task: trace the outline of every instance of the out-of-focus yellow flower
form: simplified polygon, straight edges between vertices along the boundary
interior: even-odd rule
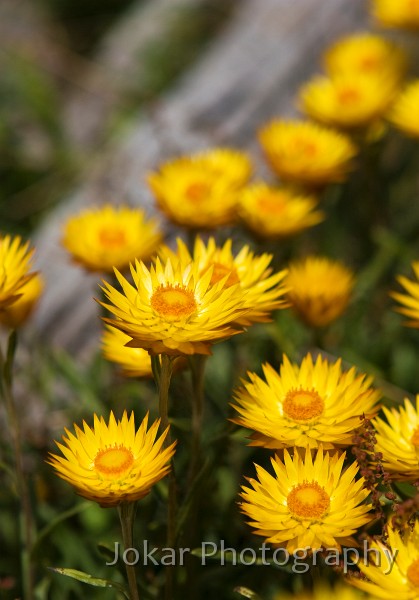
[[[372,13],[379,23],[387,27],[403,28],[408,29],[415,29],[419,28],[419,0],[372,0]]]
[[[256,183],[244,189],[240,196],[238,211],[241,218],[245,225],[257,235],[266,238],[280,238],[294,235],[319,223],[324,220],[324,212],[317,210],[318,202],[314,196],[294,191],[290,188],[273,186],[263,183]]]
[[[314,364],[310,353],[303,360],[300,366],[292,364],[285,355],[279,373],[268,364],[262,365],[266,382],[254,373],[248,373],[250,382],[243,381],[243,386],[236,391],[234,396],[236,403],[234,407],[239,414],[233,421],[238,424],[253,430],[251,445],[279,449],[293,447],[316,448],[322,445],[324,449],[336,449],[351,445],[355,429],[360,426],[362,415],[373,416],[379,410],[376,406],[379,396],[379,392],[371,388],[372,378],[356,374],[354,367],[343,373],[340,360],[331,365],[319,356]]]
[[[382,461],[384,468],[393,475],[395,480],[414,480],[419,479],[419,395],[416,395],[416,409],[409,400],[405,399],[403,407],[389,409],[383,408],[387,423],[381,418],[374,419],[373,423],[376,430],[376,439],[375,452],[381,452],[383,456]]]
[[[143,263],[137,262],[131,269],[134,285],[130,284],[116,269],[115,273],[122,288],[122,293],[105,281],[103,290],[111,304],[100,303],[115,315],[116,319],[104,319],[111,325],[121,330],[134,339],[128,345],[147,349],[152,354],[185,355],[196,354],[211,354],[211,345],[242,331],[236,323],[250,311],[245,305],[244,293],[238,282],[228,287],[223,279],[211,285],[213,273],[211,268],[202,275],[198,264],[189,262],[186,266],[182,262],[168,259],[163,263],[157,258],[156,265],[148,269]]]
[[[161,166],[160,170],[149,175],[148,182],[159,207],[171,221],[185,227],[209,229],[234,222],[236,218],[237,191],[247,182],[250,177],[252,169],[250,161],[245,154],[234,150],[221,148],[185,157],[181,157]]]
[[[318,76],[303,86],[300,92],[300,99],[305,112],[312,118],[326,125],[347,129],[356,128],[363,128],[383,117],[394,99],[397,89],[394,78],[381,75],[365,75],[354,72],[348,72],[332,78]]]
[[[404,276],[398,276],[397,280],[407,293],[391,292],[389,295],[403,306],[394,309],[398,312],[412,319],[405,324],[415,328],[419,328],[419,261],[413,261],[412,266],[417,281],[413,281]]]
[[[419,109],[419,80],[414,80],[405,88],[397,98],[389,114],[389,119],[393,124],[407,135],[415,138],[419,138],[419,120],[417,116]]]
[[[348,582],[360,589],[369,593],[375,598],[386,600],[417,600],[419,596],[419,521],[415,520],[413,529],[407,529],[400,533],[389,523],[387,527],[387,545],[376,539],[371,540],[369,546],[369,554],[370,562],[366,565],[363,560],[359,560],[357,565],[367,580],[353,577],[349,578]]]
[[[308,121],[289,121],[277,119],[267,124],[259,132],[259,139],[268,162],[275,173],[283,179],[300,183],[317,186],[344,180],[351,167],[351,161],[358,151],[348,137],[343,134]]]
[[[112,272],[113,268],[124,269],[136,259],[147,261],[161,243],[162,235],[155,220],[147,220],[143,211],[137,208],[123,207],[114,207],[110,204],[105,206],[86,210],[71,218],[65,223],[62,241],[63,246],[70,252],[74,260],[90,271]]]
[[[288,295],[292,308],[303,322],[312,327],[322,327],[328,325],[340,316],[345,310],[349,302],[354,284],[354,276],[352,271],[339,262],[324,257],[310,256],[302,260],[298,260],[290,264],[286,284],[290,289]]]
[[[342,581],[337,581],[332,585],[327,579],[323,579],[317,583],[312,591],[303,591],[296,594],[290,594],[286,592],[280,592],[274,595],[273,600],[358,600],[377,600],[369,595],[365,594]]]
[[[237,322],[241,325],[246,326],[256,322],[266,322],[270,320],[270,314],[273,310],[284,308],[289,305],[284,301],[284,294],[288,291],[282,283],[286,275],[285,269],[272,275],[272,270],[269,266],[273,256],[266,253],[258,256],[251,252],[249,246],[242,247],[238,254],[234,255],[232,251],[232,240],[228,239],[222,247],[218,247],[214,238],[210,238],[207,244],[197,235],[192,256],[181,239],[177,239],[177,248],[174,252],[167,247],[163,247],[160,254],[163,260],[171,259],[175,261],[180,259],[185,266],[193,261],[197,266],[202,277],[211,270],[210,286],[223,281],[226,288],[239,283],[243,298],[243,305],[247,310],[246,316],[238,318]]]
[[[133,348],[125,345],[131,341],[131,337],[126,334],[122,331],[107,325],[102,337],[101,343],[103,355],[106,359],[119,365],[122,369],[122,374],[127,377],[133,377],[148,378],[152,377],[151,359],[149,353],[145,350],[141,348]]]
[[[83,430],[74,424],[75,434],[65,429],[66,434],[63,438],[64,444],[55,442],[64,456],[51,454],[47,462],[53,466],[57,475],[72,485],[78,494],[105,507],[117,506],[122,503],[139,500],[149,493],[153,485],[165,476],[170,470],[169,462],[174,453],[175,443],[162,450],[164,441],[168,432],[168,427],[158,439],[157,434],[160,421],[155,421],[147,432],[148,416],[144,418],[138,430],[135,429],[134,412],[128,417],[126,411],[118,422],[111,411],[108,424],[94,414],[94,424],[93,429],[83,422]]]
[[[4,237],[0,236],[0,310],[7,307],[18,299],[19,295],[23,286],[33,277],[34,273],[29,273],[31,265],[33,250],[29,249],[29,243],[23,243],[19,236],[12,238],[9,234]]]
[[[44,288],[44,282],[41,276],[37,273],[19,289],[19,297],[11,304],[0,310],[0,323],[5,326],[14,329],[24,325],[34,310]]]
[[[325,52],[323,60],[325,68],[329,75],[336,76],[346,73],[352,73],[369,76],[385,75],[397,81],[403,76],[406,68],[407,60],[405,52],[394,43],[380,36],[365,32],[341,38]]]
[[[296,451],[291,459],[288,450],[284,450],[284,462],[277,456],[271,460],[275,473],[275,477],[256,464],[258,479],[249,479],[250,487],[243,486],[241,509],[250,519],[249,525],[257,528],[253,533],[265,537],[267,542],[284,547],[290,552],[307,547],[312,549],[323,548],[336,548],[340,550],[342,545],[352,547],[355,541],[351,536],[373,517],[368,514],[371,509],[371,504],[363,503],[370,492],[363,486],[364,478],[354,481],[359,469],[355,461],[343,472],[345,453],[340,456],[335,453],[332,457],[319,448],[314,461],[308,448],[303,459]]]

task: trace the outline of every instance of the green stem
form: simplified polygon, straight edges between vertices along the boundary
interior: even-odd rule
[[[159,394],[159,412],[163,431],[168,427],[169,423],[168,409],[169,405],[169,392],[170,384],[173,368],[174,357],[162,353],[161,358],[152,356],[152,368]],[[166,547],[174,549],[176,540],[176,514],[177,510],[176,493],[176,483],[173,460],[169,476],[167,534],[167,538]],[[174,595],[175,571],[175,565],[166,566],[165,596],[165,600],[173,600]],[[165,448],[171,444],[170,430],[165,440]]]
[[[17,494],[20,500],[19,527],[21,550],[21,574],[24,600],[33,600],[33,578],[31,558],[33,520],[31,503],[23,466],[23,455],[21,441],[21,433],[20,424],[12,389],[13,383],[13,365],[15,352],[17,344],[17,334],[15,330],[9,334],[7,349],[6,360],[0,350],[0,390],[6,404],[10,429],[12,433]]]
[[[207,356],[203,355],[195,355],[190,358],[190,362],[192,378],[193,391],[192,406],[192,427],[191,462],[189,474],[189,483],[192,483],[200,469],[201,457],[202,432],[204,401],[204,376]]]
[[[124,550],[126,551],[130,548],[133,548],[133,527],[136,508],[136,502],[125,502],[118,506],[118,512],[120,520]],[[135,566],[130,563],[128,558],[125,563],[130,595],[130,600],[140,600],[137,583]]]

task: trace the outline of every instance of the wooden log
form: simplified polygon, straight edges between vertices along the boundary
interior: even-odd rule
[[[98,294],[97,277],[88,275],[72,264],[67,254],[59,245],[63,220],[83,207],[104,202],[127,203],[146,206],[151,213],[154,209],[151,195],[145,184],[145,174],[171,155],[194,151],[217,144],[232,145],[247,149],[255,157],[259,156],[254,135],[259,125],[274,115],[289,115],[295,112],[295,93],[302,81],[321,68],[317,60],[325,46],[342,34],[364,29],[369,26],[365,0],[242,0],[234,15],[203,56],[182,78],[176,87],[151,110],[141,113],[126,136],[101,156],[91,170],[88,180],[51,214],[36,235],[37,265],[47,278],[47,290],[32,324],[41,336],[73,353],[84,354],[97,347],[101,327],[96,303],[91,298]]]

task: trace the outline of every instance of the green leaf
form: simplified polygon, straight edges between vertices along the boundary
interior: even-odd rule
[[[61,568],[57,568],[49,567],[49,571],[50,570],[56,573],[64,575],[82,582],[95,587],[110,588],[116,589],[125,595],[125,597],[129,599],[129,595],[128,592],[123,585],[120,584],[111,580],[96,578],[88,574],[78,570],[73,569]]]
[[[234,591],[242,596],[251,600],[261,600],[260,596],[251,590],[247,588],[241,586],[234,588]]]
[[[92,506],[92,503],[87,501],[79,504],[62,513],[55,518],[42,529],[39,533],[33,547],[31,553],[33,557],[42,542],[60,523],[73,516],[84,511]]]

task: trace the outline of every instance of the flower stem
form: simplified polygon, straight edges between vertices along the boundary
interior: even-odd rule
[[[31,503],[23,466],[23,455],[21,443],[21,433],[20,424],[12,389],[13,383],[13,365],[15,352],[17,344],[17,331],[11,331],[8,340],[6,356],[0,351],[0,391],[5,401],[8,415],[9,425],[12,435],[17,494],[20,502],[19,526],[21,549],[21,574],[24,600],[33,600],[33,579],[32,566],[30,558],[32,545],[32,531],[33,523]]]
[[[193,355],[190,359],[193,389],[192,408],[192,432],[191,455],[192,456],[189,474],[189,482],[192,483],[195,478],[200,467],[201,459],[202,429],[204,401],[204,376],[207,356],[203,355]]]
[[[118,505],[118,512],[120,520],[124,550],[126,552],[129,548],[133,548],[133,527],[136,508],[136,502],[126,502]],[[125,563],[130,595],[130,600],[140,600],[137,583],[135,566],[127,559]]]

